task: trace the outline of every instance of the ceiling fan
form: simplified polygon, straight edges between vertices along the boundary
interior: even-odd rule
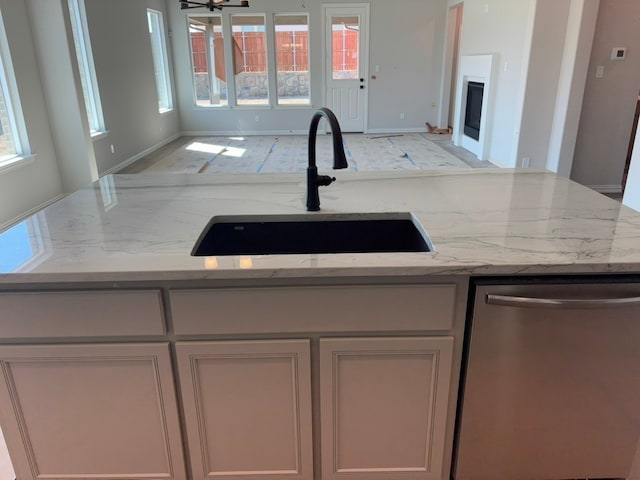
[[[206,7],[211,11],[218,10],[222,10],[223,6],[228,7],[249,7],[249,0],[241,0],[239,4],[228,4],[229,0],[217,0],[199,1],[183,0],[179,0],[180,5],[182,10],[187,9]]]

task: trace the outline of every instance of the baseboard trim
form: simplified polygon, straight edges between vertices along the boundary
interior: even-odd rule
[[[308,130],[269,130],[247,131],[183,131],[182,136],[233,136],[244,135],[249,136],[272,135],[308,135]],[[367,129],[365,134],[392,134],[415,133],[427,133],[425,128],[418,128],[382,129]],[[352,132],[343,132],[347,134]]]
[[[622,187],[619,185],[586,185],[587,187],[600,193],[607,194],[621,194],[622,192]]]
[[[12,219],[0,224],[0,231],[3,231],[14,226],[32,215],[63,198],[69,194],[60,194],[56,196],[23,213]]]
[[[193,137],[196,136],[257,136],[288,135],[305,135],[309,132],[306,130],[266,130],[264,131],[193,131],[183,131],[180,135]]]
[[[120,170],[128,166],[138,160],[152,153],[160,148],[181,137],[183,133],[177,133],[142,151],[130,158],[101,173],[100,177],[111,174],[116,173]]]
[[[365,133],[368,134],[392,134],[413,133],[428,133],[425,128],[406,128],[392,129],[387,128],[383,129],[367,129]]]

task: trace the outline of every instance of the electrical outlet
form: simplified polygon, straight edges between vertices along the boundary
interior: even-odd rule
[[[115,148],[113,144],[110,144],[110,148],[111,154],[115,154]]]
[[[405,116],[404,112],[401,112],[400,115],[400,119],[403,120],[404,120]]]
[[[604,77],[604,73],[605,67],[602,65],[598,65],[596,69],[596,72],[595,77],[598,78],[602,78]]]
[[[259,115],[255,115],[254,120],[255,118],[255,122],[259,122],[260,120]]]
[[[531,161],[530,157],[522,157],[521,162],[521,167],[524,168],[529,168],[530,166],[530,161]]]
[[[432,108],[436,108],[437,107],[437,103],[435,101],[433,102],[432,102],[431,106]]]

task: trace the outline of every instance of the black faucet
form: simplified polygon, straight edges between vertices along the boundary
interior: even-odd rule
[[[318,175],[316,164],[316,135],[318,126],[320,119],[324,116],[329,123],[332,134],[333,144],[333,169],[342,169],[348,166],[344,150],[341,130],[337,118],[330,109],[324,107],[315,111],[312,118],[309,131],[308,144],[307,192],[307,198],[306,207],[308,211],[316,211],[320,210],[319,192],[317,187],[330,185],[337,178],[324,175]]]

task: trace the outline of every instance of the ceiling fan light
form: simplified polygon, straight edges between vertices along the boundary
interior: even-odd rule
[[[240,0],[239,4],[227,4],[232,0],[209,0],[205,1],[189,0],[178,0],[180,4],[180,9],[190,9],[204,7],[208,8],[211,11],[217,10],[221,10],[225,4],[229,7],[249,7],[249,0]]]

